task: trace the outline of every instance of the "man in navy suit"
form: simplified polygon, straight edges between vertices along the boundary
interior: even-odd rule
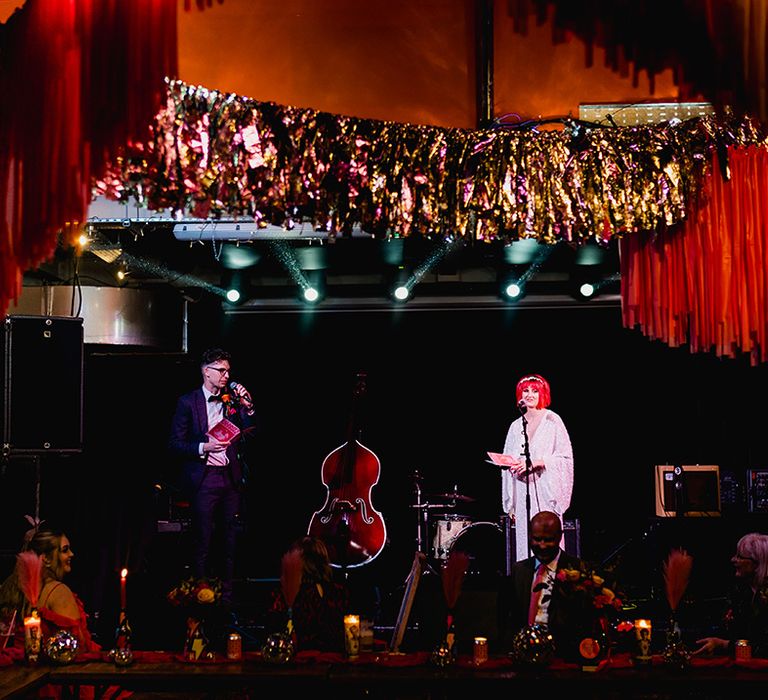
[[[221,518],[224,546],[222,575],[222,601],[231,604],[237,534],[240,527],[242,493],[244,488],[245,464],[238,451],[244,438],[243,431],[253,429],[255,424],[253,400],[244,385],[230,381],[231,354],[219,347],[204,351],[201,361],[202,387],[179,397],[172,422],[169,449],[182,460],[182,486],[190,501],[192,521],[193,549],[193,572],[196,577],[212,576],[210,552],[217,516]],[[208,434],[218,423],[220,429],[228,423],[220,424],[224,418],[242,431],[235,437],[230,437],[232,433],[214,431],[218,438]]]
[[[549,511],[541,511],[533,516],[530,522],[530,543],[533,556],[516,562],[512,567],[510,576],[505,579],[499,593],[499,625],[503,646],[509,648],[516,633],[528,625],[535,623],[546,625],[553,637],[557,655],[566,659],[578,658],[578,643],[591,618],[589,609],[580,601],[564,598],[555,584],[556,574],[562,569],[578,570],[584,566],[582,560],[567,553],[559,547],[562,536],[562,524],[558,515]]]

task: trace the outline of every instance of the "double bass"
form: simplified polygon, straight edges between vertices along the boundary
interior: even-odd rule
[[[366,373],[360,371],[356,376],[356,382],[353,394],[353,406],[348,426],[346,442],[330,452],[321,465],[321,479],[327,490],[325,503],[311,518],[307,534],[321,539],[326,545],[332,566],[339,568],[353,568],[368,564],[380,554],[386,544],[386,528],[382,515],[372,505],[371,492],[380,477],[380,463],[378,457],[358,440],[357,414],[360,401],[365,392]]]

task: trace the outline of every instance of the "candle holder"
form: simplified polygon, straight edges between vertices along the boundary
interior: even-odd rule
[[[486,637],[475,637],[473,647],[473,663],[476,665],[481,665],[488,661],[488,641]]]
[[[360,647],[360,619],[359,615],[353,614],[344,615],[345,649],[347,655],[350,659],[359,657]]]
[[[635,666],[650,666],[652,661],[651,646],[652,624],[650,619],[636,619],[634,623],[636,642],[636,648],[633,657],[633,662]]]
[[[41,622],[37,608],[32,608],[29,615],[25,617],[23,622],[24,626],[25,642],[25,658],[28,664],[36,664],[39,660],[42,645]]]

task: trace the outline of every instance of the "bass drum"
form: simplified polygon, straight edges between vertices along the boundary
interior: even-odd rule
[[[474,576],[493,577],[504,576],[506,572],[506,548],[504,536],[502,529],[499,525],[491,522],[477,522],[463,529],[451,544],[451,551],[461,551],[467,554],[469,559],[467,574]]]

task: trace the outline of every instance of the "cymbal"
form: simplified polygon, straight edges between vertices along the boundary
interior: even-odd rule
[[[454,492],[455,493],[435,494],[427,495],[427,498],[442,499],[448,500],[452,500],[464,502],[473,502],[477,499],[467,496]]]

